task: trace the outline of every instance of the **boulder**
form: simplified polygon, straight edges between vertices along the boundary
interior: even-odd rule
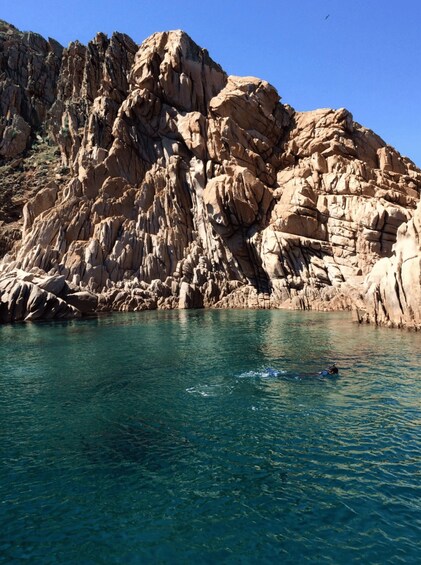
[[[68,304],[72,306],[78,310],[83,314],[95,312],[98,304],[98,297],[94,294],[90,292],[86,291],[80,291],[65,295],[65,300]]]
[[[58,319],[79,317],[81,313],[78,309],[69,304],[61,298],[42,288],[33,281],[37,280],[40,281],[40,277],[32,277],[17,271],[8,274],[4,277],[0,277],[0,322],[31,321],[42,319]]]

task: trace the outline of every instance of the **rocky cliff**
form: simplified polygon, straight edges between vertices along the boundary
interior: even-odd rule
[[[390,258],[383,258],[376,263],[364,283],[363,290],[364,297],[363,304],[356,311],[359,322],[373,322],[379,325],[386,325],[390,327],[403,327],[416,330],[421,329],[421,204],[419,204],[411,220],[401,225],[397,234],[397,240]]]
[[[138,47],[128,36],[116,33],[110,38],[100,34],[86,47],[76,42],[63,50],[56,42],[20,32],[4,24],[0,29],[0,140],[0,165],[8,174],[7,194],[15,207],[14,215],[3,205],[4,256],[0,268],[0,320],[5,321],[79,315],[91,311],[204,307],[280,307],[338,309],[358,306],[361,320],[390,321],[389,315],[378,316],[379,308],[387,309],[387,299],[373,299],[388,290],[379,290],[379,263],[389,272],[414,273],[407,260],[406,244],[419,227],[414,212],[420,199],[421,171],[371,131],[354,122],[349,111],[326,109],[303,113],[281,103],[277,91],[263,79],[230,76],[181,30],[154,34]],[[419,304],[401,305],[406,310],[421,312]]]

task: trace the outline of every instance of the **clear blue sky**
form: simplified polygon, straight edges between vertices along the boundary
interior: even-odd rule
[[[257,76],[270,82],[276,87],[284,102],[301,111],[325,107],[345,107],[353,113],[355,120],[372,129],[386,141],[421,166],[421,0],[256,0],[184,0],[72,0],[68,2],[57,0],[0,0],[0,17],[22,30],[30,30],[56,39],[65,45],[76,38],[86,44],[99,30],[111,35],[113,31],[123,31],[139,43],[155,31],[183,29],[201,46],[207,48],[211,55],[229,74]]]

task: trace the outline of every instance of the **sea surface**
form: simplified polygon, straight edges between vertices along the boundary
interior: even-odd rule
[[[421,561],[421,334],[355,325],[347,314],[302,313],[281,311],[177,311],[111,315],[97,319],[57,323],[17,324],[0,327],[0,562],[42,564],[173,564],[230,563],[415,564]],[[316,374],[335,360],[340,376],[323,378]]]

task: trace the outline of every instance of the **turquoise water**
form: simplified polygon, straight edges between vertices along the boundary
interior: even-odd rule
[[[421,405],[421,334],[353,325],[347,315],[269,311],[179,311],[113,315],[95,320],[3,326],[0,331],[0,559],[4,563],[287,563],[419,563],[421,520]],[[311,375],[335,360],[340,368],[339,378],[318,378]]]

